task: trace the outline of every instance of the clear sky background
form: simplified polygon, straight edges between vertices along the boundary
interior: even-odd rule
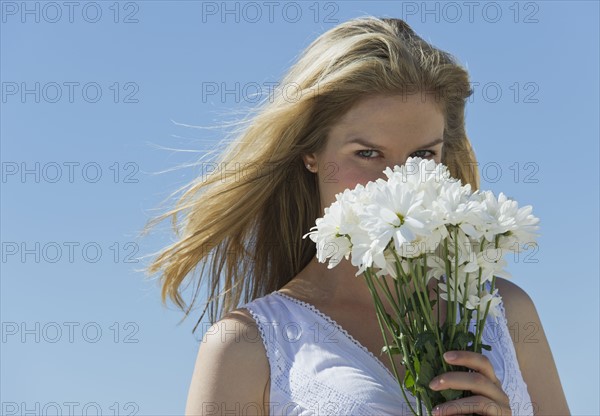
[[[557,365],[573,415],[599,415],[598,165],[599,122],[598,1],[470,2],[426,2],[375,1],[238,3],[187,1],[73,2],[73,6],[58,3],[1,1],[1,153],[2,169],[1,228],[1,414],[19,414],[28,410],[80,414],[100,409],[105,414],[182,415],[203,325],[195,335],[190,332],[200,312],[178,326],[182,314],[171,305],[165,309],[159,302],[159,286],[136,271],[149,261],[138,258],[172,242],[166,221],[150,237],[137,238],[139,231],[169,194],[201,173],[197,168],[169,170],[181,164],[195,162],[218,142],[221,131],[189,128],[184,125],[215,126],[254,105],[257,86],[267,95],[269,83],[276,82],[303,49],[318,35],[346,19],[368,14],[404,18],[424,38],[455,55],[469,70],[475,92],[467,108],[467,129],[479,161],[482,188],[505,192],[524,205],[531,204],[542,225],[538,252],[510,261],[513,280],[533,298]],[[522,340],[534,340],[541,332],[523,322],[514,330]]]

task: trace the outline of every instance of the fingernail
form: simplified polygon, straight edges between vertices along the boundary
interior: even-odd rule
[[[447,352],[443,354],[443,355],[446,360],[447,361],[451,361],[456,359],[457,358],[457,354],[453,352]]]
[[[437,416],[441,414],[440,409],[440,407],[439,406],[435,407],[432,411],[432,415],[433,415]]]
[[[440,379],[434,379],[429,383],[429,387],[432,389],[435,389],[441,384]]]

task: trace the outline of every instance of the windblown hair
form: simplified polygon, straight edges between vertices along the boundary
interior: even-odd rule
[[[153,220],[157,223],[170,216],[178,240],[163,250],[154,258],[147,271],[152,274],[160,271],[163,304],[169,298],[188,315],[205,280],[208,297],[198,324],[209,308],[211,325],[242,302],[247,302],[281,288],[303,269],[316,254],[315,243],[302,237],[322,214],[316,175],[305,169],[302,156],[324,148],[330,127],[356,103],[368,96],[433,92],[445,118],[442,160],[453,176],[477,189],[479,184],[475,155],[466,136],[464,114],[466,100],[472,93],[467,72],[451,55],[432,46],[421,38],[402,20],[391,18],[360,17],[343,23],[321,35],[309,45],[284,77],[273,97],[263,103],[248,124],[221,154],[217,166],[225,167],[214,174],[188,185],[173,209]],[[201,266],[196,286],[191,304],[187,306],[181,295],[183,282]],[[177,215],[183,215],[183,221],[178,224]]]

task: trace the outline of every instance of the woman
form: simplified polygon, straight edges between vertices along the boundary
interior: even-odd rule
[[[163,295],[185,310],[179,287],[186,276],[202,263],[201,278],[197,280],[196,295],[208,262],[210,297],[200,320],[210,305],[211,328],[204,334],[189,392],[186,414],[409,414],[399,387],[391,377],[392,362],[380,355],[383,342],[369,289],[348,260],[331,269],[316,261],[314,243],[302,238],[339,192],[381,177],[386,166],[402,165],[412,155],[447,164],[453,176],[477,189],[476,159],[465,133],[464,114],[466,99],[471,93],[467,72],[450,55],[424,42],[403,20],[368,18],[350,20],[324,33],[309,46],[283,80],[278,94],[251,119],[248,126],[223,154],[216,173],[192,184],[182,197],[176,209],[159,218],[185,213],[183,236],[154,260],[149,272],[162,271]],[[473,396],[441,404],[437,414],[570,414],[557,371],[535,307],[526,293],[513,283],[497,278],[506,320],[499,320],[491,353],[455,352],[452,364],[466,366],[476,371],[439,374],[431,388],[469,390]],[[509,337],[508,328],[527,324],[539,329],[534,343]],[[396,368],[402,369],[399,355],[394,357]]]

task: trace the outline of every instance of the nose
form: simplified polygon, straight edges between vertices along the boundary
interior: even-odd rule
[[[405,158],[392,159],[392,160],[389,164],[388,162],[386,167],[388,167],[393,170],[395,166],[399,166],[399,167],[403,166],[406,162],[408,158],[409,157],[403,157]]]

